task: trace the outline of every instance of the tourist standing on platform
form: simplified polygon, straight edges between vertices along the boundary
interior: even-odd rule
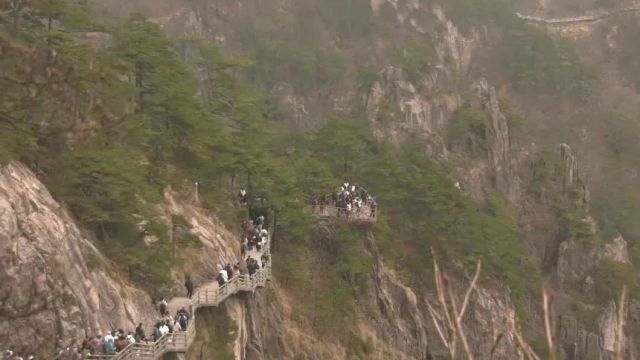
[[[370,197],[370,218],[374,218],[376,217],[376,213],[377,203],[375,197]]]

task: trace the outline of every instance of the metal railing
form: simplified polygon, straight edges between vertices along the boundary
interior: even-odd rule
[[[311,205],[311,211],[314,216],[328,218],[340,218],[348,221],[361,222],[376,222],[377,214],[377,208],[372,209],[370,205],[363,205],[362,207],[349,209],[332,205]]]
[[[226,283],[218,288],[199,288],[192,297],[190,306],[193,317],[189,322],[186,331],[170,333],[163,336],[154,343],[139,343],[131,344],[115,355],[91,355],[85,358],[91,360],[155,360],[161,358],[165,353],[174,352],[186,352],[189,347],[194,340],[196,335],[195,322],[196,310],[201,307],[216,307],[229,297],[239,292],[253,292],[259,287],[264,287],[271,278],[271,256],[270,251],[271,235],[270,233],[264,248],[264,253],[268,258],[266,266],[258,270],[252,275],[236,275]]]

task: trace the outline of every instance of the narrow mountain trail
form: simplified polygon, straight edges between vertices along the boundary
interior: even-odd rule
[[[208,293],[218,293],[220,290],[219,286],[216,280],[211,281],[206,283],[197,288],[194,293],[194,296],[190,299],[186,297],[175,297],[168,301],[168,310],[170,314],[176,314],[178,310],[183,308],[188,309],[192,304],[192,299],[201,291]],[[269,254],[265,247],[262,252],[255,249],[246,252],[245,259],[249,256],[254,259],[260,261],[263,254]]]
[[[573,17],[555,18],[542,17],[529,15],[525,15],[520,13],[516,13],[517,17],[531,23],[554,26],[567,26],[580,25],[594,23],[613,17],[640,11],[640,6],[634,6],[636,7],[631,7],[612,10],[600,11],[586,15]]]

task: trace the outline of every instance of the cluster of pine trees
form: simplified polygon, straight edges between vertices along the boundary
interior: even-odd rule
[[[381,214],[373,231],[386,260],[416,285],[430,282],[430,247],[469,263],[484,258],[488,277],[509,282],[517,297],[525,298],[528,287],[521,279],[537,282],[535,262],[526,256],[505,202],[497,198],[480,207],[454,188],[440,167],[431,161],[418,144],[410,142],[400,147],[375,140],[362,113],[354,112],[350,119],[330,119],[316,132],[304,132],[286,127],[274,114],[278,113],[250,87],[238,80],[238,73],[255,74],[256,65],[248,61],[231,58],[201,39],[168,39],[159,27],[138,14],[110,25],[95,23],[84,3],[55,0],[26,1],[16,0],[0,5],[0,146],[0,163],[18,159],[30,165],[82,223],[96,234],[100,246],[122,269],[133,269],[141,282],[158,288],[169,281],[166,269],[176,262],[164,226],[154,221],[154,209],[167,185],[184,191],[197,180],[203,205],[216,210],[232,229],[245,214],[231,205],[240,185],[265,198],[276,215],[276,275],[291,291],[340,294],[321,298],[308,310],[321,325],[341,323],[328,320],[352,316],[349,310],[358,291],[367,287],[372,256],[364,251],[363,239],[368,233],[342,229],[327,278],[318,284],[334,291],[318,292],[310,264],[318,252],[312,240],[314,225],[302,198],[333,192],[344,179],[360,183],[379,199]],[[154,234],[161,240],[152,245],[144,245],[143,235]],[[326,333],[340,335],[332,326]],[[416,64],[417,71],[429,64]]]

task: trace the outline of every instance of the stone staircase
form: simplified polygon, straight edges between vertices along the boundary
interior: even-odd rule
[[[247,275],[236,275],[225,284],[219,288],[216,282],[207,283],[196,290],[191,299],[185,297],[173,298],[169,303],[170,314],[175,314],[179,308],[189,308],[192,317],[185,331],[171,333],[164,336],[154,343],[138,343],[129,345],[117,355],[91,355],[86,359],[95,360],[128,360],[132,359],[143,360],[153,360],[160,359],[167,353],[185,354],[195,338],[196,332],[195,323],[196,309],[203,307],[217,307],[228,298],[240,292],[253,292],[260,287],[264,287],[271,278],[271,256],[270,251],[271,235],[270,233],[267,243],[261,251],[251,251],[246,254],[259,261],[263,254],[269,258],[267,265],[251,276]]]

